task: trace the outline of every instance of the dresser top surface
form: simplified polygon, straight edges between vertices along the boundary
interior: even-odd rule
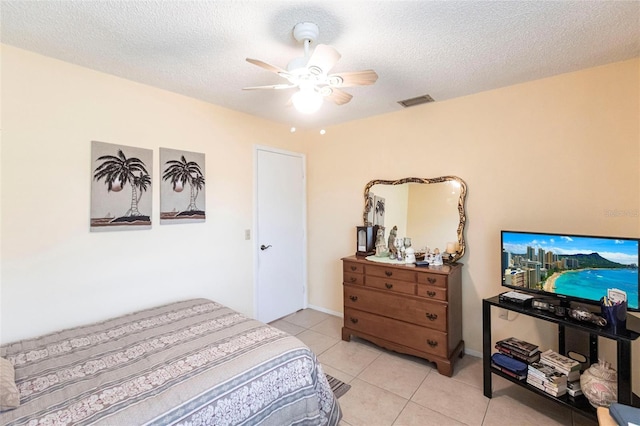
[[[365,257],[352,255],[350,256],[344,257],[340,260],[360,263],[369,266],[377,266],[385,268],[403,269],[404,270],[410,269],[419,272],[425,272],[443,274],[448,275],[457,269],[462,268],[463,264],[459,263],[449,264],[445,264],[441,266],[434,266],[430,265],[427,267],[418,267],[414,264],[395,264],[374,262],[366,259]]]

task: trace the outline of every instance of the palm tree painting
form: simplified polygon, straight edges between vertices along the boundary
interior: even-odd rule
[[[375,214],[374,215],[374,220],[373,224],[375,225],[384,226],[385,208],[385,198],[375,195],[374,198],[374,206],[373,204]]]
[[[151,225],[151,175],[152,151],[144,149],[93,141],[92,146],[93,172],[91,210],[91,231],[131,229],[149,229]],[[129,191],[125,190],[128,186]]]
[[[373,225],[374,221],[375,208],[374,205],[374,195],[373,191],[368,193],[368,198],[366,202],[367,214],[366,224],[365,225],[369,226]]]
[[[205,210],[205,175],[204,171],[205,155],[201,153],[189,152],[164,148],[160,148],[160,162],[162,169],[161,181],[160,224],[204,222],[206,217]]]

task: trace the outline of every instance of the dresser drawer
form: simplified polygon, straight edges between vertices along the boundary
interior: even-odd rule
[[[394,294],[390,291],[384,291],[355,286],[344,285],[344,308],[352,308],[407,322],[445,332],[447,331],[447,304],[440,302],[423,299],[413,296],[409,297],[399,294]]]
[[[417,284],[417,295],[423,297],[435,300],[446,301],[447,299],[447,289],[428,285],[421,284]]]
[[[366,276],[365,286],[401,293],[415,295],[416,293],[416,284],[404,281],[399,281],[380,277]]]
[[[364,267],[362,264],[354,262],[349,262],[345,261],[344,263],[343,261],[343,271],[346,273],[350,273],[363,274],[364,272]]]
[[[446,288],[447,286],[447,280],[446,276],[442,275],[425,273],[419,273],[417,278],[417,282],[422,284],[426,284],[439,287]]]
[[[415,270],[405,270],[399,269],[387,268],[383,266],[373,266],[367,265],[366,270],[367,276],[374,276],[386,278],[392,278],[395,280],[414,282],[416,281],[416,274]]]
[[[363,285],[364,283],[364,276],[361,274],[349,273],[351,272],[344,271],[343,274],[343,282],[348,284],[352,284]]]
[[[447,335],[441,332],[370,313],[357,310],[350,308],[345,308],[344,316],[344,321],[345,327],[415,349],[442,357],[447,357],[448,353],[447,342]]]

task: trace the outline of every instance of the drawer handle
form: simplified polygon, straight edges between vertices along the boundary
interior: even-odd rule
[[[434,291],[427,291],[427,295],[430,297],[434,297],[436,294],[436,292]]]
[[[350,317],[350,321],[354,324],[357,324],[358,322],[358,318]]]
[[[388,277],[391,277],[393,273],[392,271],[385,271],[385,275]]]
[[[436,314],[426,313],[425,316],[431,321],[435,321],[437,319],[438,315]]]
[[[393,284],[389,283],[385,283],[385,287],[388,289],[392,289],[393,288]]]
[[[352,266],[349,268],[353,271],[356,271],[357,269],[357,267],[356,266]]]
[[[354,276],[350,277],[350,282],[356,282],[356,277],[352,277]]]
[[[427,280],[430,284],[432,284],[436,283],[437,279],[432,277],[428,277]]]
[[[438,346],[438,342],[430,339],[429,340],[428,338],[427,343],[430,347],[434,348]]]
[[[356,302],[357,302],[358,298],[358,297],[354,295],[350,295],[349,298],[351,301]]]

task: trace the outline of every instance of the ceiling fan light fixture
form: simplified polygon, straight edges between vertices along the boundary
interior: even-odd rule
[[[352,95],[342,90],[343,87],[361,86],[374,84],[379,76],[372,70],[345,72],[338,74],[328,74],[341,57],[340,53],[332,46],[321,44],[314,45],[319,32],[316,24],[308,22],[300,22],[292,29],[295,40],[304,44],[304,56],[295,58],[289,62],[286,70],[256,59],[246,58],[247,62],[251,63],[286,79],[289,83],[247,87],[242,90],[273,89],[288,89],[299,88],[290,99],[290,103],[299,111],[305,114],[311,114],[317,112],[325,99],[337,105],[343,105],[351,101]],[[313,42],[314,47],[311,53],[310,46]]]
[[[306,114],[312,114],[318,111],[322,104],[323,100],[323,96],[311,87],[307,88],[303,87],[297,92],[292,96],[291,100],[295,108],[300,112]]]

